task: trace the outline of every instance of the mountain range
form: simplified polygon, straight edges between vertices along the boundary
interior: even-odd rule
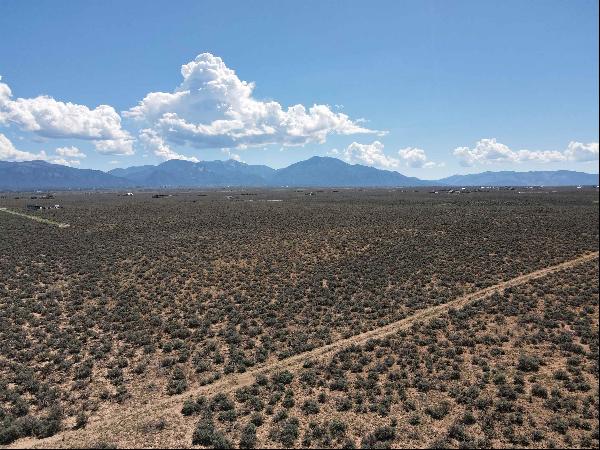
[[[410,186],[552,186],[598,185],[598,175],[565,170],[520,172],[504,171],[452,176],[438,180],[423,180],[403,175],[396,171],[384,170],[358,164],[349,164],[336,158],[316,156],[280,169],[273,169],[264,165],[250,165],[233,160],[192,162],[180,160],[170,160],[155,166],[149,165],[113,169],[107,172],[88,169],[80,169],[39,161],[12,162],[0,161],[0,190],[79,189],[101,189],[147,187],[221,187],[234,186],[257,187],[387,187]]]
[[[44,161],[36,160],[37,161],[12,162],[0,161],[0,190],[11,190],[15,191],[22,190],[51,189],[79,189],[94,188],[105,189],[127,187],[133,185],[130,181],[99,170],[79,169],[56,164],[51,164]]]

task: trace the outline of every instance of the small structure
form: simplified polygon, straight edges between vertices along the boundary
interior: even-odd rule
[[[27,204],[26,206],[28,210],[39,210],[56,209],[60,209],[63,207],[62,206],[58,204],[47,206],[31,204]]]

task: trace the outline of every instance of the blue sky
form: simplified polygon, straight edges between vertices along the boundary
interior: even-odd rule
[[[0,9],[0,159],[17,160],[38,157],[79,167],[103,169],[157,163],[172,157],[204,160],[238,158],[248,163],[281,167],[313,155],[328,155],[424,178],[492,170],[539,170],[570,169],[598,173],[598,1],[361,1],[152,2],[68,1],[38,2],[3,0]],[[187,65],[187,78],[182,74],[181,65]]]

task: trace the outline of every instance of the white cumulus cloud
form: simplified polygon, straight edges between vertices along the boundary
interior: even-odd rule
[[[57,164],[71,167],[75,167],[80,165],[80,161],[76,159],[67,160],[66,158],[54,157],[48,159],[48,161],[54,164]]]
[[[454,155],[458,157],[462,165],[471,166],[483,161],[514,161],[515,154],[507,146],[496,141],[496,139],[480,139],[474,148],[464,147],[459,147],[454,150]]]
[[[144,129],[140,134],[140,140],[146,148],[154,152],[154,154],[164,160],[179,159],[195,162],[199,161],[196,157],[189,157],[179,154],[171,149],[164,141],[162,137],[155,131],[151,129]]]
[[[77,159],[67,159],[63,156],[71,157],[67,153],[75,154],[72,149],[79,150],[73,147],[71,148],[60,148],[56,150],[57,156],[48,156],[44,150],[36,153],[16,149],[13,144],[4,134],[0,133],[0,161],[21,161],[42,160],[71,167],[78,166],[81,162]],[[64,152],[64,156],[60,154]],[[81,156],[73,156],[76,158]]]
[[[383,152],[384,146],[380,141],[375,141],[370,144],[362,144],[355,142],[353,142],[343,151],[342,156],[345,161],[356,164],[357,163],[387,169],[394,169],[398,167],[400,163],[397,158],[389,157]]]
[[[479,140],[473,148],[465,147],[459,147],[454,150],[453,154],[458,158],[461,165],[468,167],[481,164],[500,163],[511,163],[532,162],[545,163],[567,161],[591,161],[598,160],[598,143],[593,143],[585,144],[577,142],[570,142],[566,150],[562,151],[552,150],[541,151],[523,150],[514,151],[504,144],[498,142],[495,138]]]
[[[361,133],[379,133],[361,126],[344,114],[333,112],[327,105],[314,105],[308,108],[299,104],[284,109],[278,102],[257,100],[253,96],[254,84],[240,79],[233,70],[227,67],[221,58],[204,52],[180,68],[184,80],[172,93],[152,92],[123,115],[144,123],[167,143],[178,145],[188,145],[198,148],[241,148],[271,144],[290,146],[324,142],[329,134],[347,135]]]
[[[13,98],[10,87],[6,84],[0,82],[0,124],[15,126],[24,131],[30,132],[46,138],[71,138],[89,140],[93,140],[96,147],[101,153],[128,154],[133,154],[131,135],[121,127],[121,118],[112,106],[101,105],[92,110],[84,105],[59,101],[49,96],[38,96],[34,98]]]
[[[98,153],[108,155],[121,155],[126,156],[135,154],[133,147],[133,140],[129,138],[121,138],[123,139],[105,140],[98,140],[94,141],[94,145]]]
[[[47,157],[46,153],[42,151],[38,153],[33,153],[28,151],[24,151],[16,149],[13,144],[4,134],[0,133],[0,160],[11,161],[45,160]]]
[[[370,144],[362,144],[355,142],[352,143],[342,151],[334,149],[328,153],[334,156],[340,156],[346,161],[350,163],[358,163],[385,169],[397,169],[403,166],[414,168],[432,168],[444,165],[428,160],[426,153],[423,149],[412,147],[403,148],[398,151],[398,158],[386,155],[384,152],[384,145],[379,141],[375,141]]]
[[[55,153],[60,156],[64,157],[77,158],[86,158],[86,156],[79,148],[72,146],[68,147],[60,147],[55,150]]]
[[[568,146],[564,153],[568,160],[583,162],[591,161],[595,161],[599,159],[599,143],[590,143],[586,144],[578,142],[571,141]]]
[[[428,163],[427,158],[425,151],[419,148],[408,147],[403,149],[400,149],[398,153],[401,159],[406,162],[409,167],[416,168],[422,168]]]

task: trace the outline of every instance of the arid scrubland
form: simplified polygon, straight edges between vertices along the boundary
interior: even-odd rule
[[[507,447],[598,447],[598,270],[597,259],[498,293],[427,320],[391,336],[351,346],[318,359],[307,358],[300,370],[268,373],[257,377],[253,384],[229,392],[193,395],[194,391],[233,374],[241,374],[402,319],[511,278],[598,251],[598,193],[593,190],[562,190],[520,194],[509,190],[452,195],[404,190],[330,190],[316,191],[278,190],[172,192],[163,198],[140,192],[128,197],[110,193],[56,193],[63,209],[32,213],[71,226],[63,229],[9,214],[0,217],[0,445],[67,433],[84,435],[106,411],[114,412],[174,396],[180,399],[174,417],[147,417],[147,439],[163,444],[157,435],[172,432],[174,422],[184,427],[181,440],[165,442],[173,446],[262,447]],[[22,212],[29,196],[6,194],[0,206]],[[97,446],[120,445],[119,434],[98,437]]]

